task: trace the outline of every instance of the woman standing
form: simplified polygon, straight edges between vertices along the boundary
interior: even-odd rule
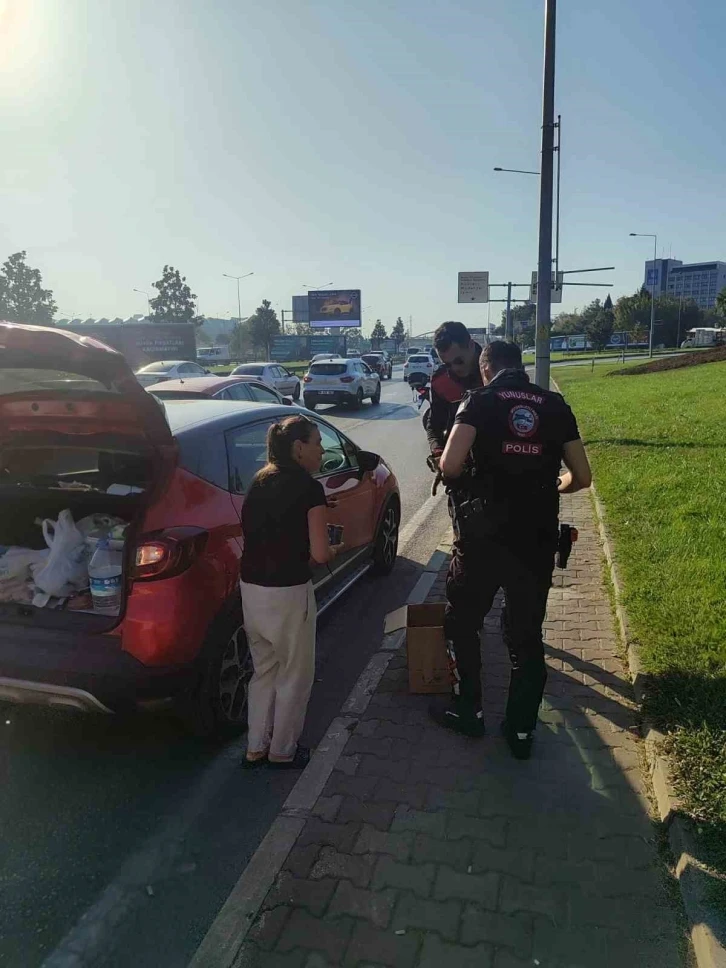
[[[325,496],[321,484],[311,476],[319,470],[323,452],[320,433],[314,421],[303,415],[288,417],[270,427],[267,436],[268,463],[256,474],[243,504],[242,517],[244,544],[241,565],[241,593],[245,628],[255,671],[249,686],[247,767],[265,763],[280,768],[303,768],[309,760],[309,751],[298,744],[314,679],[316,606],[311,577],[311,563],[326,564],[334,558],[342,546],[329,545]]]

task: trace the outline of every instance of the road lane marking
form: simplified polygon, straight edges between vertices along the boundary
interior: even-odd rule
[[[437,494],[429,497],[424,503],[412,516],[401,530],[399,534],[399,541],[398,554],[401,555],[413,539],[416,533],[424,524],[429,516],[432,515],[445,498],[446,494],[442,489]]]

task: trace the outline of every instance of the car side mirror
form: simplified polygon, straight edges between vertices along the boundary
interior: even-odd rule
[[[289,406],[293,406],[293,399],[287,396],[283,396],[282,399],[284,405]]]
[[[380,455],[370,452],[362,450],[358,452],[357,458],[359,468],[362,473],[374,471],[379,465],[381,461]]]

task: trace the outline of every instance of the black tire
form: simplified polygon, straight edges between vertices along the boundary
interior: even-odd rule
[[[177,700],[177,708],[188,730],[198,737],[222,739],[242,733],[247,729],[247,703],[249,682],[253,672],[252,661],[242,623],[241,607],[239,603],[215,621],[210,630],[199,658],[199,674],[194,688]]]
[[[392,499],[386,507],[384,511],[374,545],[372,560],[373,559],[372,574],[379,576],[386,576],[391,573],[396,563],[400,523],[400,510],[396,501]]]
[[[299,382],[295,388],[292,398],[295,402],[299,402],[301,394],[300,385]]]
[[[307,396],[304,396],[303,400],[305,408],[311,411],[315,411],[318,402]]]
[[[381,398],[381,383],[379,382],[378,386],[376,391],[371,398],[371,404],[376,405],[380,404]]]
[[[351,401],[350,405],[352,409],[356,410],[360,410],[362,408],[364,399],[363,392],[362,388],[359,388],[355,396]]]

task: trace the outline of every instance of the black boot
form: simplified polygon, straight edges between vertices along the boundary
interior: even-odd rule
[[[429,707],[429,717],[439,725],[465,736],[476,738],[484,737],[485,729],[482,710],[476,710],[471,703],[464,703],[458,696],[453,696],[449,701],[433,701]]]
[[[534,732],[518,732],[513,729],[505,718],[501,725],[501,732],[507,742],[514,757],[520,760],[526,760],[530,758]]]

